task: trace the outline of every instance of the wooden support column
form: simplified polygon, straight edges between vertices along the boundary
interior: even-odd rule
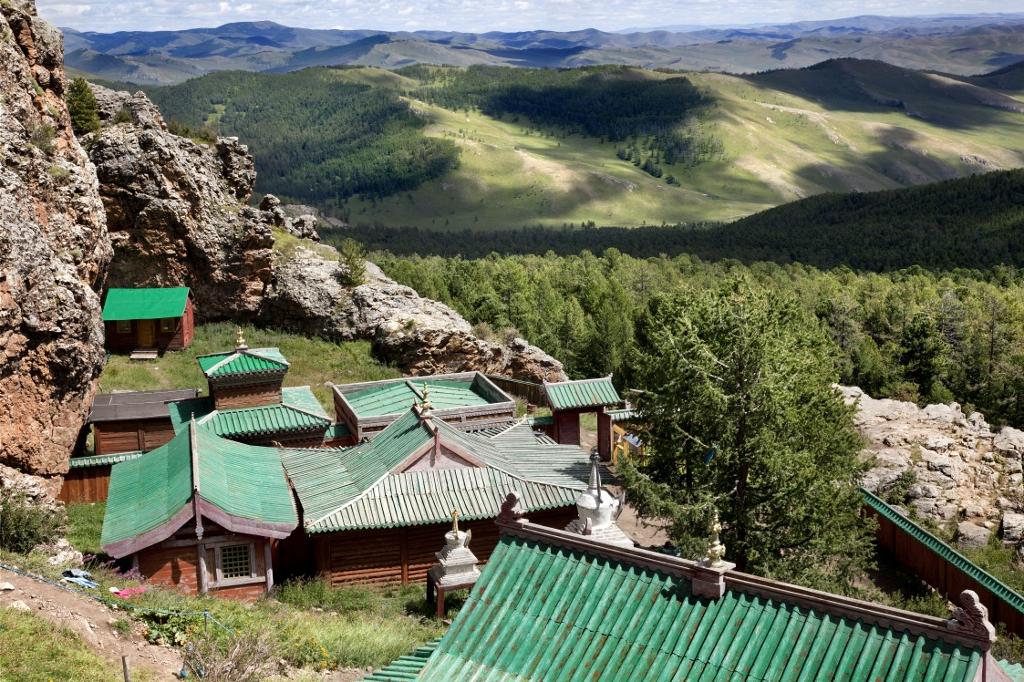
[[[204,595],[208,593],[208,579],[206,555],[206,546],[204,542],[199,542],[197,545],[198,560],[197,565],[199,594]]]
[[[611,460],[612,444],[613,438],[612,421],[611,416],[607,414],[602,407],[597,413],[597,421],[598,433],[597,440],[598,452],[601,460],[607,462]]]
[[[270,542],[264,540],[264,556],[266,580],[266,589],[269,594],[274,585],[273,569],[272,564],[272,555]]]
[[[400,537],[401,565],[401,579],[403,584],[409,584],[409,550],[408,529],[403,527]]]

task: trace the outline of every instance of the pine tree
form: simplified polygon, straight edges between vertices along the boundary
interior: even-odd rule
[[[861,444],[852,422],[852,413],[831,386],[835,378],[834,346],[817,322],[792,301],[772,291],[753,289],[745,280],[733,279],[713,290],[697,290],[653,300],[638,325],[633,357],[635,385],[642,390],[637,401],[644,422],[650,425],[645,437],[650,457],[637,468],[627,464],[622,473],[639,511],[646,516],[667,517],[672,521],[670,536],[685,556],[699,558],[706,546],[708,523],[712,506],[721,514],[729,559],[746,571],[841,590],[867,565],[869,530],[858,514],[860,507],[859,480],[866,467],[856,458]]]
[[[98,131],[100,127],[97,102],[86,80],[82,78],[75,78],[71,83],[68,90],[67,102],[73,130],[79,136]]]

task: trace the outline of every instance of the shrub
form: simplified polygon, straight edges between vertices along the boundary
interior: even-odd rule
[[[194,672],[206,682],[257,682],[267,679],[275,673],[273,636],[267,628],[255,627],[237,633],[225,640],[204,636],[198,637],[189,644],[189,652],[185,660]]]
[[[37,546],[55,540],[66,525],[66,516],[61,508],[53,508],[33,502],[24,492],[4,487],[0,492],[0,549],[18,553],[27,553]]]
[[[130,112],[126,107],[122,107],[117,113],[113,121],[114,124],[130,123],[133,122],[133,118]]]
[[[347,286],[359,286],[364,282],[366,273],[365,254],[361,245],[350,238],[346,238],[337,246],[343,271],[341,278],[343,284]]]
[[[52,125],[46,124],[41,124],[32,129],[29,140],[31,144],[46,154],[51,154],[54,150],[54,143],[56,136],[56,132]]]

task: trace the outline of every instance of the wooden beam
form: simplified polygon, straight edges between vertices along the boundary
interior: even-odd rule
[[[198,571],[198,579],[199,593],[203,595],[207,594],[208,590],[208,580],[206,556],[206,546],[204,542],[200,542],[197,546],[198,562],[197,573]]]
[[[272,563],[272,555],[270,543],[266,541],[263,543],[264,551],[265,570],[266,584],[266,591],[269,593],[272,589],[274,585],[274,581]]]

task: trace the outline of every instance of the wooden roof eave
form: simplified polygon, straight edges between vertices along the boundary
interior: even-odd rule
[[[113,542],[102,546],[103,551],[115,559],[119,559],[161,542],[170,537],[194,517],[191,499],[166,521],[158,526],[141,534]]]
[[[278,539],[283,539],[289,536],[298,526],[298,522],[290,523],[277,523],[245,518],[228,513],[199,495],[197,499],[200,512],[202,516],[231,531],[241,534]]]

